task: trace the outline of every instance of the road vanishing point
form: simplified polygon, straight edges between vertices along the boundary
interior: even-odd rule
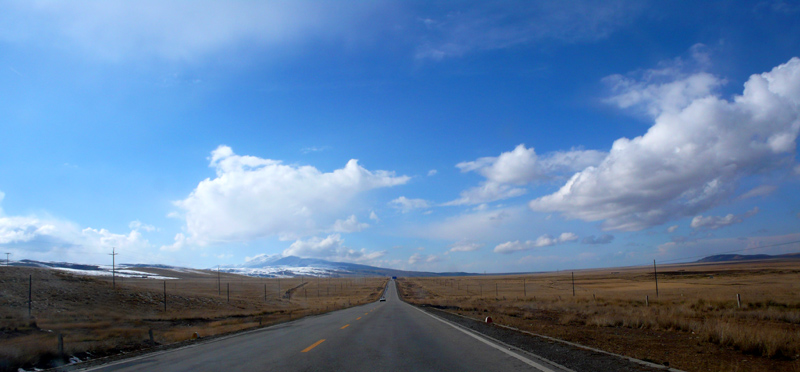
[[[527,352],[511,347],[399,300],[395,280],[390,280],[385,291],[386,300],[306,318],[240,334],[122,360],[84,370],[89,371],[275,371],[545,371],[571,371],[566,368]]]

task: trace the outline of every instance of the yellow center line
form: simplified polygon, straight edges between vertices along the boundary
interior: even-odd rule
[[[363,314],[366,315],[368,315],[368,313]]]
[[[348,324],[344,326],[339,329],[344,329],[348,327],[350,324]]]
[[[357,319],[356,317],[356,320],[360,320],[361,318],[362,317],[358,317]]]
[[[306,348],[307,349],[302,350],[303,353],[307,352],[311,350],[325,341],[325,339],[322,339],[320,340]]]

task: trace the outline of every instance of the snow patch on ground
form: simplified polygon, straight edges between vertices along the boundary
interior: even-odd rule
[[[124,270],[116,270],[115,275],[119,277],[136,278],[156,279],[161,280],[167,280],[178,279],[178,278],[162,276],[150,273],[139,271],[123,269]],[[98,270],[86,270],[58,267],[51,267],[55,270],[59,270],[72,273],[72,274],[88,276],[105,276],[109,277],[112,276],[112,271]]]

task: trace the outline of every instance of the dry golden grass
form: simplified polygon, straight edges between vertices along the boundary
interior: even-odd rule
[[[83,277],[57,271],[31,268],[0,267],[0,350],[0,371],[13,370],[20,366],[47,366],[57,355],[57,334],[63,334],[65,354],[70,355],[90,353],[95,356],[149,347],[149,329],[153,330],[155,343],[164,344],[188,340],[196,332],[205,337],[273,324],[377,300],[387,280],[383,278],[310,278],[268,279],[205,271],[142,270],[180,279],[166,281],[167,307],[164,311],[164,280],[117,278],[116,289],[112,289],[110,278]],[[33,275],[32,317],[28,318],[28,276]]]
[[[669,336],[695,344],[704,342],[751,358],[758,357],[767,365],[776,364],[798,368],[797,361],[800,356],[800,283],[797,279],[800,272],[800,262],[763,261],[731,264],[690,264],[659,267],[657,297],[652,267],[605,270],[575,271],[574,294],[571,272],[528,275],[484,276],[457,278],[413,278],[401,280],[401,289],[408,302],[438,306],[475,317],[491,315],[502,323],[545,334],[617,348],[616,352],[634,351],[646,355],[648,349],[637,344],[648,345],[647,335]],[[632,346],[606,345],[598,341],[607,335],[587,336],[586,331],[612,329],[629,329]],[[652,339],[653,354],[638,357],[659,360],[665,346]],[[720,360],[716,365],[705,364],[697,370],[722,368],[727,362]],[[684,363],[683,368],[692,370],[692,364]],[[671,356],[674,365],[682,359]],[[737,293],[741,296],[741,308],[737,303]],[[749,370],[747,365],[738,369]]]

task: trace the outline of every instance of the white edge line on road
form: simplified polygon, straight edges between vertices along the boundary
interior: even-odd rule
[[[616,357],[649,367],[670,372],[686,372],[682,370],[653,363],[627,356],[610,352],[580,344],[531,332],[510,326],[497,323],[493,325],[500,327],[519,332],[551,341],[562,343],[574,347]],[[450,313],[449,314],[473,321],[480,321],[463,315]],[[439,312],[444,310],[435,309]]]
[[[498,345],[495,343],[451,323],[416,307],[412,306],[413,308],[434,319],[454,328],[459,331],[491,347],[496,349],[525,363],[543,372],[555,372],[554,370],[544,366]]]

